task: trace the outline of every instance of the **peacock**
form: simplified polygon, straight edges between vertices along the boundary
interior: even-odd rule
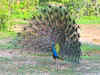
[[[68,13],[68,8],[63,6],[52,6],[50,5],[46,8],[40,8],[38,9],[40,13],[40,15],[38,16],[36,16],[36,20],[39,25],[39,29],[40,31],[38,32],[42,32],[46,33],[41,35],[45,35],[50,37],[49,41],[50,39],[50,42],[52,50],[51,49],[52,53],[52,57],[55,59],[59,59],[63,60],[67,59],[67,60],[72,62],[73,63],[79,63],[80,58],[81,54],[81,50],[80,48],[81,44],[79,40],[80,37],[79,32],[80,31],[78,31],[80,27],[78,26],[80,25],[76,24],[75,20],[71,15],[69,11]]]
[[[46,50],[46,52],[47,52],[51,51],[53,59],[55,60],[58,59],[71,62],[72,63],[79,63],[81,54],[81,47],[80,49],[81,44],[79,40],[80,36],[78,31],[80,27],[79,26],[77,23],[76,25],[75,18],[73,18],[68,10],[68,8],[63,6],[56,6],[48,5],[47,8],[37,8],[38,12],[39,12],[37,16],[33,16],[32,21],[31,19],[30,24],[28,28],[32,28],[28,30],[32,30],[30,35],[27,33],[26,37],[30,38],[29,39],[28,41],[26,40],[24,41],[24,45],[25,45],[25,41],[26,41],[26,46],[28,43],[28,48],[30,48],[36,50],[36,51],[40,50],[41,52],[45,52],[42,50]],[[38,35],[33,35],[31,34],[35,33]],[[26,28],[25,30],[27,30]],[[28,50],[30,49],[26,49]],[[29,36],[31,37],[28,37]],[[29,41],[29,44],[28,42]]]

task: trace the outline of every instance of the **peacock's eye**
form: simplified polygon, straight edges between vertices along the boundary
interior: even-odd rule
[[[78,24],[78,28],[81,28],[79,26]]]
[[[75,24],[75,20],[73,20],[73,24]]]
[[[77,33],[77,28],[75,30]]]
[[[35,19],[35,16],[33,16],[32,19]]]
[[[74,27],[71,28],[74,30]]]
[[[51,8],[51,5],[47,6],[50,8]]]
[[[62,6],[59,6],[59,8],[62,8]]]
[[[60,16],[63,16],[62,12],[60,12]]]
[[[57,8],[56,10],[55,8],[55,12],[58,12]]]
[[[43,12],[46,12],[46,9],[44,9]]]
[[[71,28],[71,25],[69,25],[69,28]]]
[[[47,15],[46,20],[49,20],[48,16]]]
[[[80,37],[80,35],[78,33],[78,37]]]
[[[69,16],[69,21],[71,21],[71,18]]]
[[[24,27],[24,30],[26,30],[26,27]]]
[[[65,15],[69,14],[67,13],[69,12],[65,12]]]
[[[50,15],[53,13],[51,10]]]
[[[37,18],[41,19],[43,17],[41,15]]]

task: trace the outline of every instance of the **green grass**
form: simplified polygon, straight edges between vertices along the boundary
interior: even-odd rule
[[[0,36],[1,34],[0,39],[1,40],[3,40],[8,38],[12,38],[16,37],[16,33],[14,32],[0,32]],[[4,44],[1,43],[0,45],[0,49],[11,49],[15,48],[13,44],[12,43],[8,43]],[[4,42],[5,42],[5,41],[4,40]],[[17,48],[17,47],[16,46],[16,48]]]
[[[83,45],[82,43],[81,50],[83,51],[87,51],[96,50],[100,50],[100,45],[87,44],[85,42]]]
[[[77,23],[80,24],[100,24],[100,16],[84,16],[79,19],[81,20],[77,20]]]
[[[21,47],[13,45],[14,44],[8,43],[6,44],[0,44],[0,49],[4,50],[7,49],[8,50],[17,48],[21,48]]]
[[[90,56],[86,55],[85,56],[81,56],[82,59],[94,60],[99,60],[100,58],[100,57],[95,55],[94,56]]]
[[[15,37],[16,35],[16,33],[14,32],[0,32],[0,39],[8,38],[11,37]]]
[[[0,62],[6,62],[11,61],[11,59],[7,57],[0,57]]]

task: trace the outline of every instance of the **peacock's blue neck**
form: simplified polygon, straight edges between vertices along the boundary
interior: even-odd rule
[[[57,57],[58,55],[55,48],[55,43],[56,42],[52,41],[52,51],[54,56]]]

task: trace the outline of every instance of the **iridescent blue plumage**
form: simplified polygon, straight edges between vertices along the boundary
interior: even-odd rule
[[[55,48],[55,42],[53,40],[52,44],[52,48],[53,56],[57,58],[58,56],[58,55]]]

